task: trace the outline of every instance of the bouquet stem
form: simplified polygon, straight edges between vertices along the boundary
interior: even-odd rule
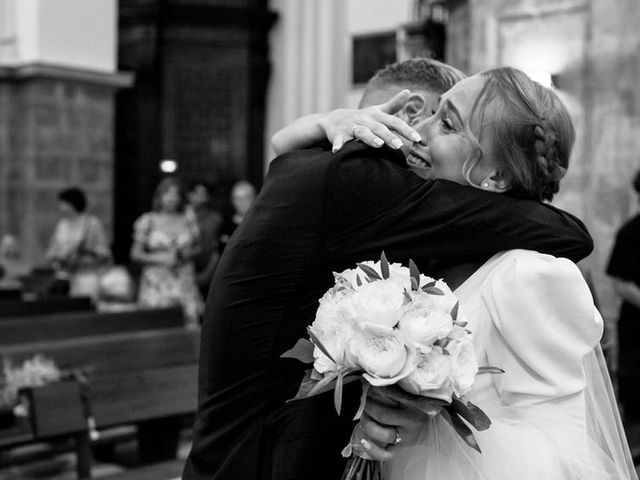
[[[382,480],[381,463],[375,460],[366,459],[354,454],[349,459],[342,476],[341,480]]]

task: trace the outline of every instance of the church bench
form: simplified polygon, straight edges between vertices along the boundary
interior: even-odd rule
[[[161,318],[166,312],[139,311],[126,313],[141,313],[151,317],[137,324],[129,314],[130,323],[112,322],[107,324],[121,327],[121,331],[114,331],[98,321],[94,324],[94,331],[86,330],[84,324],[74,323],[80,329],[70,333],[69,338],[62,338],[53,330],[45,330],[51,334],[49,339],[23,331],[21,336],[12,330],[21,342],[3,345],[4,339],[0,341],[0,354],[17,363],[38,352],[52,359],[61,367],[87,369],[89,373],[88,404],[98,430],[112,427],[191,415],[195,412],[197,395],[197,362],[199,347],[199,332],[184,329],[181,310],[172,314],[178,319],[166,324],[156,321],[155,328],[149,320]],[[78,460],[77,468],[80,479],[90,476],[91,456],[89,434],[80,392],[71,381],[64,385],[57,384],[30,390],[31,415],[26,429],[23,418],[11,429],[0,429],[0,450],[4,447],[32,442],[73,438]],[[60,388],[66,391],[66,398],[52,396],[52,392]],[[111,318],[114,314],[98,314]]]
[[[81,311],[91,311],[95,310],[93,302],[90,297],[81,297],[59,298],[28,300],[22,300],[19,297],[11,299],[6,299],[0,298],[0,320],[35,315],[40,315],[66,312]]]
[[[145,467],[137,468],[114,475],[104,477],[104,480],[179,480],[181,477],[184,464],[184,461],[180,460],[174,460],[172,461],[164,462]]]
[[[0,302],[12,302],[19,301],[22,296],[22,290],[18,288],[0,288]]]
[[[0,322],[0,355],[4,346],[22,343],[27,343],[60,340],[76,337],[162,328],[177,327],[184,325],[183,315],[180,307],[157,309],[143,309],[110,313],[92,312],[80,312],[58,313],[5,319]]]

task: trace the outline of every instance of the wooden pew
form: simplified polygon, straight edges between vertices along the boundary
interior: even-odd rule
[[[182,327],[184,323],[180,307],[162,309],[144,309],[111,313],[85,312],[74,312],[63,314],[58,313],[54,314],[12,318],[6,318],[0,321],[0,354],[3,347],[16,344],[63,340],[71,338],[122,332],[129,332],[159,328]]]
[[[22,290],[17,288],[0,288],[0,302],[11,301],[19,301],[22,296]]]
[[[7,318],[14,318],[37,315],[61,313],[66,313],[76,311],[92,311],[96,309],[91,298],[87,297],[53,298],[49,299],[26,300],[22,300],[18,297],[13,299],[4,299],[0,298],[0,322]]]
[[[17,363],[38,352],[52,359],[62,368],[90,368],[88,390],[89,405],[98,430],[117,426],[195,413],[197,394],[197,361],[199,349],[199,332],[185,329],[183,325],[182,312],[178,309],[163,309],[131,312],[85,315],[78,314],[58,315],[16,319],[11,322],[0,322],[0,354]],[[76,447],[78,476],[85,479],[90,476],[91,452],[84,407],[79,392],[71,392],[71,399],[52,401],[51,390],[57,387],[53,385],[33,390],[31,396],[32,412],[30,429],[25,432],[24,425],[12,432],[0,430],[0,447],[14,444],[68,437],[74,439]],[[56,417],[53,428],[49,419]],[[24,321],[30,323],[26,329]]]

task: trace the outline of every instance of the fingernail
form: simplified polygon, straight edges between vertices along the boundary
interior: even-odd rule
[[[365,439],[364,438],[360,440],[361,445],[366,449],[369,450],[371,447],[370,443]]]
[[[402,141],[396,138],[394,138],[391,142],[391,146],[395,149],[400,149],[403,145]]]
[[[373,140],[374,145],[377,147],[383,146],[384,142],[382,139],[378,138],[377,138]]]
[[[341,147],[339,146],[333,146],[332,149],[332,153],[335,153],[339,151]]]
[[[418,133],[414,131],[414,132],[411,133],[411,137],[414,142],[421,142],[422,138]]]

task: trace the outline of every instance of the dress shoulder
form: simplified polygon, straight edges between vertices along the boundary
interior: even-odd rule
[[[585,386],[581,367],[583,357],[593,349],[601,337],[603,328],[602,318],[595,308],[589,288],[576,265],[569,260],[524,250],[513,250],[493,260],[495,266],[489,273],[482,289],[482,295],[497,333],[487,347],[488,356],[495,358],[495,365],[508,371],[499,381],[504,395],[525,394],[530,398],[559,397],[576,393]],[[529,377],[530,382],[523,381],[523,377]]]
[[[134,223],[133,228],[133,233],[134,241],[141,243],[145,243],[150,232],[153,226],[153,212],[146,212],[139,216]]]

